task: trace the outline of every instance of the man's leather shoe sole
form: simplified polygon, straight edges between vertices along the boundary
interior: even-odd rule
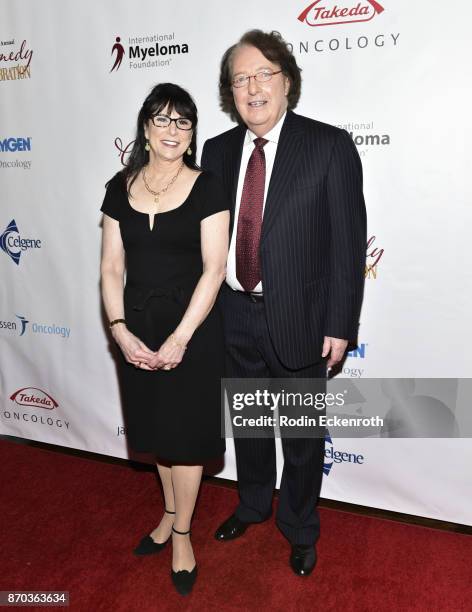
[[[214,537],[219,541],[226,541],[233,540],[243,535],[251,523],[247,523],[242,521],[233,513],[226,521],[222,523],[216,531]]]
[[[312,545],[308,546],[296,545],[292,545],[292,548],[290,558],[290,566],[295,574],[301,576],[306,576],[310,575],[316,565],[317,559],[316,548]]]

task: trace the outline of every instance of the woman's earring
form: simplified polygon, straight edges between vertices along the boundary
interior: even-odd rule
[[[191,147],[189,147],[186,152],[189,157],[192,153],[192,151]]]
[[[144,147],[147,152],[149,152],[150,151],[150,147],[149,140],[146,139],[145,147]]]

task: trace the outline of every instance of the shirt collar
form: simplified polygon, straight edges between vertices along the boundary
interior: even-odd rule
[[[277,123],[274,126],[264,137],[267,140],[276,144],[277,145],[280,137],[280,133],[286,116],[286,111],[284,113]],[[247,129],[246,134],[244,146],[250,146],[257,137],[250,129]]]

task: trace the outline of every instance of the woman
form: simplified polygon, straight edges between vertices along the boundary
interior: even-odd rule
[[[160,552],[172,534],[172,579],[180,594],[189,594],[196,579],[197,568],[190,540],[190,524],[201,479],[203,461],[224,454],[225,442],[221,434],[220,383],[224,353],[222,330],[218,311],[213,306],[224,277],[228,247],[229,215],[226,198],[216,176],[201,171],[196,164],[197,109],[190,95],[177,85],[166,83],[155,86],[144,102],[138,116],[136,140],[126,167],[109,181],[101,210],[104,214],[101,272],[103,300],[113,336],[122,351],[119,368],[128,441],[134,451],[155,453],[165,500],[165,512],[158,526],[140,542],[134,554],[143,555]],[[126,285],[123,291],[126,256]]]

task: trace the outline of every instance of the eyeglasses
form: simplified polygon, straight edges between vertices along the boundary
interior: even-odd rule
[[[232,81],[233,87],[238,88],[243,87],[249,84],[250,79],[253,78],[258,82],[267,82],[271,80],[273,76],[282,72],[282,70],[274,71],[267,70],[263,70],[253,75],[239,75],[235,77]]]
[[[171,122],[175,122],[177,128],[181,130],[191,130],[193,126],[193,122],[189,119],[184,117],[174,118],[164,115],[154,115],[151,119],[155,127],[165,128],[170,126]]]

